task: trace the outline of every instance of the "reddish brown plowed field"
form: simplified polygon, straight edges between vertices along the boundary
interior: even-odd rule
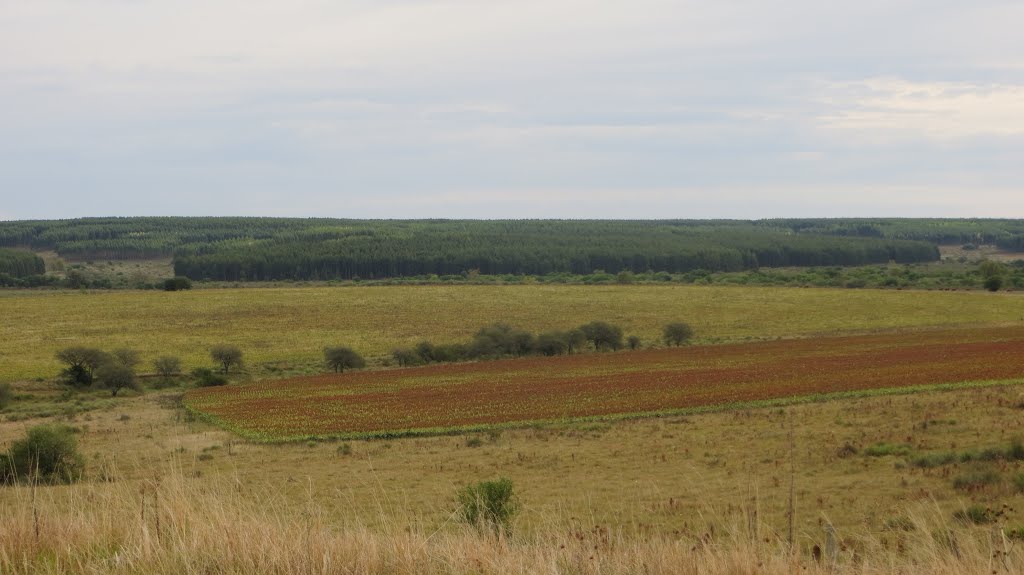
[[[663,411],[825,393],[970,381],[1010,379],[1024,376],[1024,328],[953,330],[795,340],[546,358],[533,358],[306,377],[244,385],[195,390],[186,394],[187,405],[248,436],[270,439],[335,434],[369,435],[413,431],[437,431],[465,426]]]

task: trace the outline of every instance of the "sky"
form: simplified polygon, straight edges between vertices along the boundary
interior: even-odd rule
[[[359,0],[0,0],[0,219],[41,219],[118,215],[241,215],[367,218],[732,218],[797,217],[1024,217],[1024,1],[628,0]]]

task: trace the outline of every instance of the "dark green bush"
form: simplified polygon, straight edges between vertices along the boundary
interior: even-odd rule
[[[163,284],[164,291],[175,291],[188,290],[192,288],[192,283],[190,279],[186,277],[178,276],[177,277],[166,279]]]
[[[19,480],[32,480],[47,483],[70,483],[81,478],[84,467],[84,459],[78,451],[77,442],[70,427],[52,424],[43,424],[29,429],[25,438],[15,441],[5,459],[0,462],[0,480],[10,481]]]
[[[199,367],[193,370],[191,374],[195,381],[197,386],[202,387],[222,386],[228,383],[227,377],[208,368]]]

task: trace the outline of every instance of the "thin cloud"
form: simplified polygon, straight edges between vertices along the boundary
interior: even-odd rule
[[[914,82],[899,78],[873,78],[860,81],[829,84],[825,102],[837,110],[817,118],[825,129],[852,131],[881,138],[905,138],[922,137],[944,141],[993,135],[1000,136],[1024,134],[1024,85],[981,84],[945,82]]]

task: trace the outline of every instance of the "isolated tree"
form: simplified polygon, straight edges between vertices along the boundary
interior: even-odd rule
[[[340,346],[338,347],[328,347],[324,349],[324,355],[327,365],[339,373],[343,373],[345,369],[355,369],[365,367],[366,363],[363,357],[349,347]]]
[[[693,336],[693,330],[690,325],[684,322],[674,322],[666,325],[663,329],[663,338],[666,344],[670,346],[679,346],[688,342]]]
[[[60,373],[65,383],[78,387],[87,387],[93,383],[95,371],[102,365],[110,361],[109,356],[100,349],[77,346],[63,349],[54,354],[56,358],[68,366]]]
[[[992,276],[985,279],[983,284],[985,289],[991,292],[996,292],[1001,289],[1003,284],[1003,280],[1002,276],[995,275],[997,276]]]
[[[161,356],[153,361],[153,367],[155,372],[163,378],[168,379],[181,373],[181,363],[178,357],[170,356]]]
[[[121,348],[113,351],[111,354],[113,361],[119,364],[132,369],[136,368],[141,361],[138,351],[126,348]]]
[[[232,367],[240,367],[242,364],[242,352],[236,345],[220,344],[211,348],[210,354],[213,360],[220,365],[224,374],[228,373]]]
[[[618,327],[603,321],[595,321],[584,325],[579,328],[586,340],[591,342],[594,346],[595,351],[599,351],[606,348],[613,350],[617,350],[623,347],[623,331]]]
[[[119,391],[127,388],[134,389],[138,389],[138,385],[136,375],[132,368],[115,361],[111,361],[99,367],[96,372],[96,381],[102,388],[111,390],[112,397],[116,397]]]
[[[641,344],[641,340],[638,336],[634,335],[630,335],[627,339],[627,344],[630,350],[636,350],[640,348]]]

